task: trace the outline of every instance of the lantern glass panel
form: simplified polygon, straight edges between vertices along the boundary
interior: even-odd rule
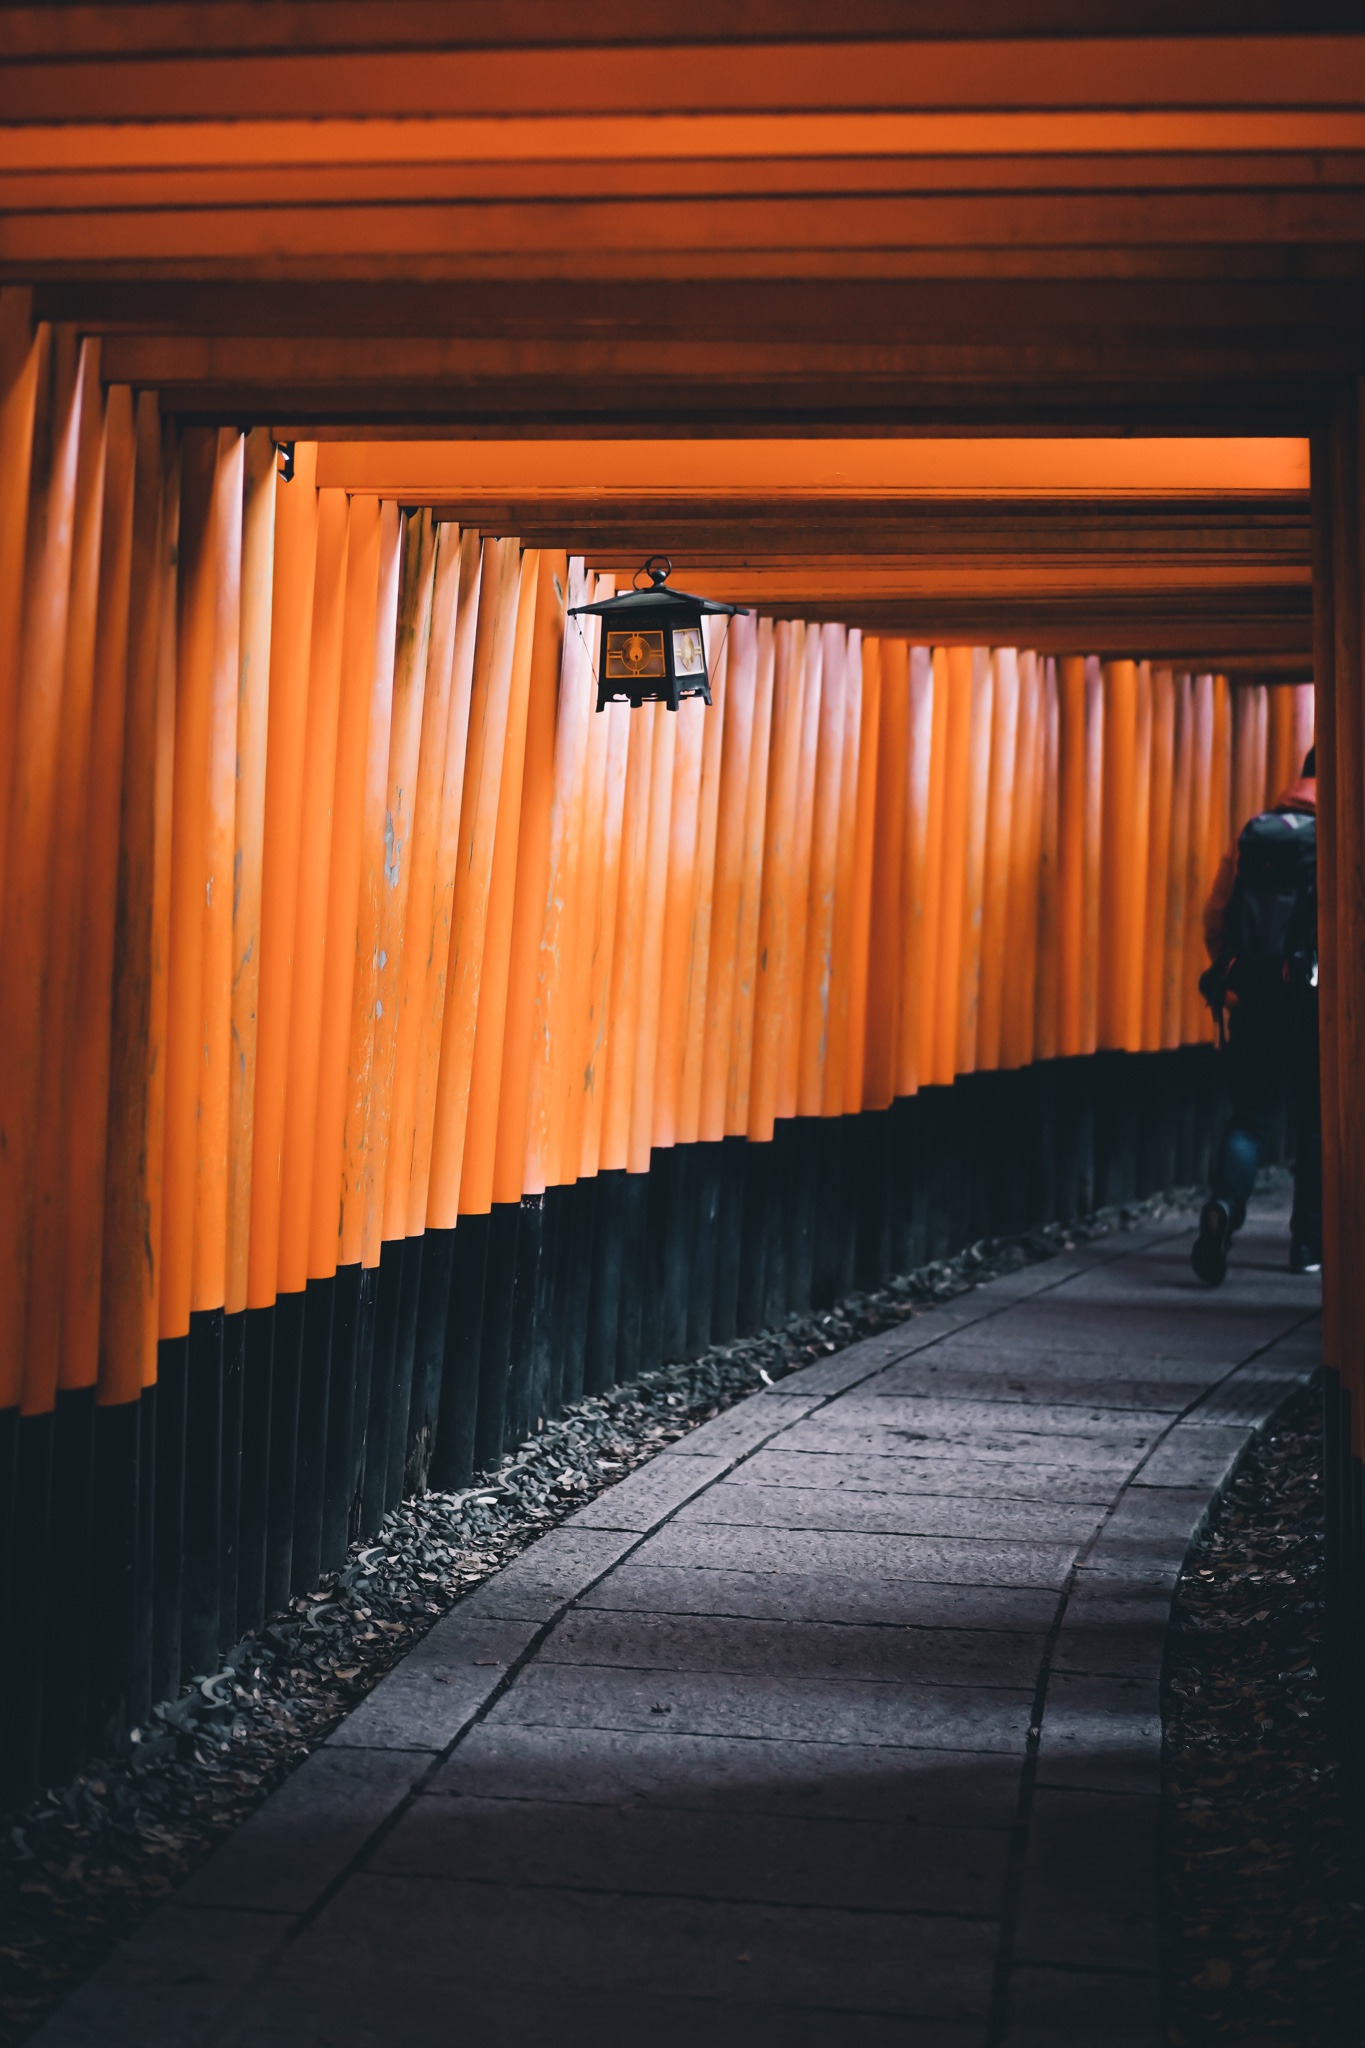
[[[606,635],[605,662],[605,681],[635,683],[647,679],[664,679],[666,675],[664,632],[632,628],[627,630],[609,630]]]
[[[701,626],[697,625],[674,629],[672,634],[673,672],[678,679],[705,678],[707,674],[706,661]]]

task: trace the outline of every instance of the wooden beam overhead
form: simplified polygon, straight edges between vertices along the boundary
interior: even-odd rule
[[[106,0],[96,9],[80,0],[0,7],[0,56],[12,61],[104,54],[124,58],[182,51],[271,54],[339,51],[554,46],[564,39],[564,12],[559,0],[502,0],[495,10],[478,0],[388,0],[379,15],[370,0],[292,0],[288,7],[261,7],[256,0]],[[1349,31],[1359,23],[1353,0],[1298,0],[1289,22],[1281,0],[1031,0],[1026,9],[1015,0],[841,0],[838,29],[845,39],[984,40],[1003,35],[1117,37],[1318,34]],[[828,0],[694,0],[686,10],[643,14],[635,0],[596,0],[573,24],[576,41],[588,49],[623,42],[672,48],[697,43],[726,46],[765,37],[816,40],[830,37]]]
[[[290,179],[266,173],[254,194],[212,172],[199,190],[174,166],[164,189],[154,180],[122,197],[117,180],[72,187],[65,208],[43,192],[0,189],[0,274],[14,281],[82,274],[196,278],[241,273],[261,277],[586,278],[674,282],[692,278],[976,275],[1179,275],[1183,253],[1210,248],[1229,255],[1298,247],[1339,260],[1358,247],[1365,182],[1354,160],[1341,184],[1201,191],[856,193],[510,195],[443,194],[424,176],[418,190],[353,193],[324,180],[306,197],[290,191]]]
[[[600,178],[608,165],[689,167],[713,161],[731,177],[748,160],[765,180],[794,174],[793,166],[819,163],[826,178],[845,165],[885,178],[888,164],[929,167],[928,177],[981,182],[1028,176],[1032,183],[1163,176],[1169,163],[1184,177],[1242,179],[1284,157],[1349,157],[1365,148],[1365,111],[1325,107],[1247,111],[1199,107],[1134,110],[1116,119],[1112,111],[840,112],[642,113],[432,116],[108,121],[33,121],[0,129],[0,177],[162,174],[172,163],[182,172],[347,170],[495,166],[543,179],[578,164]]]
[[[926,561],[1063,562],[1253,565],[1309,571],[1312,529],[1306,497],[1267,507],[1263,499],[1099,500],[901,500],[842,498],[777,504],[756,496],[713,505],[651,498],[596,502],[503,496],[436,501],[436,516],[485,531],[517,534],[529,545],[556,545],[621,558],[632,553],[672,552],[680,560],[727,565],[808,558],[812,551],[865,560],[877,555]]]
[[[1208,614],[1200,610],[1158,612],[1141,606],[1129,609],[1081,604],[1066,609],[1017,602],[951,607],[939,602],[912,603],[890,597],[851,605],[846,599],[810,590],[783,602],[754,600],[760,614],[857,625],[867,632],[907,638],[921,644],[1016,645],[1056,654],[1081,652],[1111,658],[1152,659],[1191,668],[1227,670],[1231,667],[1262,675],[1277,669],[1285,680],[1311,680],[1313,672],[1310,619]]]
[[[611,293],[583,277],[492,279],[469,286],[407,276],[373,286],[329,280],[50,279],[36,290],[37,312],[105,335],[109,377],[159,389],[167,408],[202,419],[276,421],[298,438],[379,434],[604,438],[1056,432],[1304,432],[1365,350],[1365,248],[1352,276],[1323,272],[1328,252],[1242,249],[1233,256],[1208,248],[1125,252],[1167,267],[1164,285],[1129,274],[1082,275],[1086,252],[1068,252],[1072,276],[1059,282],[1061,250],[1030,252],[1034,277],[840,277],[834,289],[791,278],[690,279],[684,293],[665,286]]]
[[[842,497],[1010,499],[1120,499],[1247,496],[1301,497],[1309,487],[1309,443],[1301,437],[887,438],[780,440],[506,442],[397,441],[325,442],[318,451],[318,484],[421,502],[493,493],[585,503],[637,494],[711,504],[732,495],[778,501],[805,497],[825,504]]]
[[[109,57],[119,64],[118,118],[123,121],[475,118],[562,118],[566,105],[581,116],[638,114],[661,100],[660,49],[667,48],[666,103],[669,115],[884,113],[1082,113],[1348,110],[1365,100],[1365,52],[1357,35],[1018,35],[984,38],[832,37],[827,33],[703,41],[635,32],[604,44],[564,34],[518,47],[451,47],[454,38],[434,33],[426,47],[391,48],[378,13],[359,48],[201,49],[191,10],[169,8],[160,49],[142,52],[83,47],[92,10],[52,9],[72,23],[59,55],[34,48],[26,58],[12,50],[0,76],[0,119],[8,124],[107,123],[111,112]]]

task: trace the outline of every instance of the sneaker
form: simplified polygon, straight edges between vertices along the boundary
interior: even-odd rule
[[[1319,1249],[1297,1238],[1291,1238],[1289,1265],[1291,1271],[1297,1274],[1319,1274],[1322,1269],[1321,1253]]]
[[[1231,1220],[1227,1209],[1220,1201],[1210,1200],[1201,1212],[1198,1235],[1191,1254],[1191,1265],[1197,1277],[1208,1286],[1216,1286],[1222,1282],[1226,1274],[1228,1250],[1232,1234]]]

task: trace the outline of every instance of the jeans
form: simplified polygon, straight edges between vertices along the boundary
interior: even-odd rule
[[[1260,1160],[1270,1140],[1286,1088],[1290,1091],[1296,1122],[1295,1190],[1290,1235],[1317,1253],[1321,1247],[1321,1125],[1319,1091],[1318,1007],[1316,991],[1274,991],[1244,998],[1231,1012],[1224,1054],[1224,1076],[1232,1112],[1217,1153],[1210,1193],[1228,1208],[1234,1229],[1242,1223]]]

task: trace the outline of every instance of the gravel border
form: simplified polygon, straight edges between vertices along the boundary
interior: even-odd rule
[[[1320,1379],[1289,1403],[1244,1461],[1187,1560],[1173,1606],[1163,1686],[1163,1915],[1166,2039],[1171,2048],[1203,2048],[1203,2043],[1351,2045],[1365,2041],[1365,1876],[1350,1824],[1337,1725],[1323,1678],[1327,1657]]]
[[[68,1786],[49,1791],[0,1825],[0,2048],[14,2048],[304,1760],[449,1608],[548,1530],[658,1452],[753,1391],[980,1284],[1110,1234],[1198,1207],[1203,1190],[1184,1190],[1003,1240],[987,1240],[823,1311],[791,1315],[779,1328],[712,1348],[695,1360],[666,1366],[568,1409],[468,1490],[410,1498],[388,1516],[374,1540],[353,1547],[343,1568],[233,1648],[219,1670],[193,1681],[134,1732],[123,1755],[92,1763]]]

